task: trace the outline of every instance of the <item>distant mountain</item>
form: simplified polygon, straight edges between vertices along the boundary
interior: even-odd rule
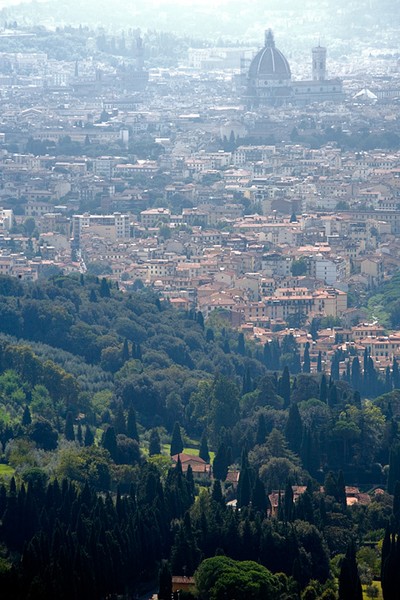
[[[62,3],[58,0],[49,0],[40,2],[36,1],[7,6],[0,11],[0,23],[15,21],[28,24],[44,24],[48,26],[86,24],[92,26],[105,26],[117,29],[135,27],[168,31],[214,39],[216,35],[228,37],[258,37],[258,31],[270,26],[284,30],[288,37],[310,31],[347,39],[362,30],[366,33],[379,27],[392,27],[400,24],[400,18],[397,0],[352,0],[326,0],[322,2],[315,0],[306,0],[301,3],[296,0],[255,0],[250,3],[245,3],[241,0],[194,0],[190,2],[163,0],[150,0],[140,3],[127,0],[115,0],[111,3],[107,0],[71,0],[67,3]]]

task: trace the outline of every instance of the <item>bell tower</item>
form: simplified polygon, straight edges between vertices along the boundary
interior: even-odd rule
[[[326,78],[326,61],[327,51],[325,47],[319,45],[312,49],[312,79],[315,81],[324,81]]]

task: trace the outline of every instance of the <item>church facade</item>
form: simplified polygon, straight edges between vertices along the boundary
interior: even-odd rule
[[[280,50],[276,48],[273,32],[269,29],[265,34],[265,41],[264,46],[253,59],[243,81],[245,88],[244,100],[250,106],[256,107],[261,105],[280,106],[288,104],[299,105],[304,105],[316,102],[342,102],[344,98],[343,87],[341,79],[326,79],[326,48],[319,46],[312,50],[312,79],[308,81],[300,81],[292,80],[290,66],[287,60]]]

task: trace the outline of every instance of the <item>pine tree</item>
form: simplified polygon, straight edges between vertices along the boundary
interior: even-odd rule
[[[297,454],[301,453],[300,452],[302,440],[302,420],[296,403],[291,404],[285,430],[285,436],[288,443],[290,449]]]
[[[149,456],[153,456],[156,455],[161,454],[161,443],[159,434],[157,429],[152,429],[150,433],[149,444]]]
[[[199,457],[207,463],[211,462],[210,461],[210,458],[207,439],[207,435],[205,431],[204,431],[201,438],[200,443],[199,453]]]
[[[173,432],[172,435],[170,449],[170,455],[173,456],[182,453],[184,448],[183,441],[181,436],[181,432],[179,423],[177,421],[174,426]]]
[[[65,436],[68,441],[75,441],[74,424],[73,416],[71,411],[68,411],[68,412],[66,416],[65,431],[64,429]]]

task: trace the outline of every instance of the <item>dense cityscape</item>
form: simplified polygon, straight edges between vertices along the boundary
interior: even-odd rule
[[[215,9],[194,1],[190,18],[187,6],[166,2],[154,3],[123,20],[118,9],[114,21],[107,5],[99,4],[98,13],[71,5],[61,18],[57,1],[10,5],[0,11],[0,588],[5,599],[266,600],[398,600],[400,596],[400,84],[399,16],[392,1],[318,7],[310,0],[301,12],[296,2],[271,3],[270,21],[242,8],[243,35],[235,10],[221,1]],[[145,24],[149,14],[154,14],[153,27]]]

